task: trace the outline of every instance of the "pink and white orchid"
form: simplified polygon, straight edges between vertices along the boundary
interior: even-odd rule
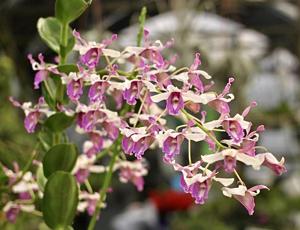
[[[260,190],[265,189],[269,190],[269,188],[263,185],[258,185],[253,187],[249,189],[247,189],[247,187],[243,185],[239,185],[237,188],[233,188],[223,187],[222,190],[224,195],[231,198],[232,197],[239,201],[247,210],[249,215],[253,215],[254,211],[255,205],[254,197],[259,194]]]

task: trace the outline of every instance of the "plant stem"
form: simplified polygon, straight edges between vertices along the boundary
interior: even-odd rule
[[[139,117],[141,113],[145,102],[148,95],[148,91],[147,90],[144,96],[141,101],[141,104],[139,110],[137,114],[137,117],[134,124],[134,126],[135,128],[139,120]]]
[[[188,155],[189,165],[192,165],[191,149],[191,140],[188,140]]]
[[[244,185],[245,185],[245,184],[241,178],[236,170],[234,168],[234,173],[238,179],[241,184]]]
[[[210,132],[210,130],[206,129],[200,122],[200,120],[187,112],[187,111],[183,109],[181,110],[188,119],[193,119],[198,127],[206,133],[208,137],[212,139],[217,145],[217,146],[222,149],[224,148],[228,148],[225,146],[216,139]]]
[[[65,64],[66,60],[66,49],[68,42],[68,24],[64,24],[66,23],[62,24],[60,36],[60,41],[61,45],[60,50],[60,64]]]
[[[110,161],[109,168],[105,176],[103,185],[100,191],[99,190],[100,196],[100,197],[97,203],[96,209],[90,221],[88,228],[88,230],[94,230],[97,219],[100,214],[102,204],[105,200],[108,187],[110,184],[113,172],[113,167],[117,158],[118,154],[118,148],[119,146],[117,142],[115,150],[112,157]]]

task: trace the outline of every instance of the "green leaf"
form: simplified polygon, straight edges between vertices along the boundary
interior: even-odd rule
[[[55,9],[55,14],[56,18],[60,20],[63,24],[68,24],[76,19],[84,12],[86,8],[90,5],[91,1],[81,0],[56,0]]]
[[[139,16],[139,30],[137,36],[137,46],[141,46],[143,35],[144,37],[144,26],[146,18],[147,10],[147,8],[145,7],[143,7]]]
[[[59,171],[71,172],[75,164],[77,159],[78,153],[76,146],[73,144],[58,144],[53,147],[48,151],[44,157],[43,162],[43,168],[44,174],[47,178],[52,174],[55,172],[61,170]]]
[[[43,217],[46,223],[50,228],[57,229],[67,229],[72,223],[75,215],[78,202],[78,187],[75,178],[71,174],[66,172],[59,171],[52,174],[48,181],[46,185],[42,205]]]
[[[49,106],[51,109],[55,110],[56,108],[56,101],[46,87],[44,81],[42,84],[42,93],[46,102]]]
[[[63,131],[71,125],[72,125],[73,122],[75,118],[75,116],[69,116],[67,115],[63,112],[59,112],[52,115],[48,118],[46,120],[44,124],[44,126],[48,128],[51,132],[61,132]]]
[[[45,43],[54,51],[59,54],[60,52],[60,35],[62,28],[60,21],[53,17],[49,17],[47,18],[41,18],[38,20],[37,27],[40,36]],[[69,26],[68,28],[68,39],[66,49],[65,47],[65,52],[67,53],[71,51],[75,43],[75,39],[72,34],[71,28]],[[69,1],[64,1],[67,2]]]
[[[71,72],[79,72],[79,70],[77,66],[78,65],[70,64],[65,64],[63,65],[59,65],[57,68],[59,71],[60,72],[68,74]]]

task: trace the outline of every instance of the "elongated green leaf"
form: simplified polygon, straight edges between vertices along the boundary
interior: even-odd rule
[[[59,20],[53,17],[50,17],[46,18],[41,18],[38,20],[37,27],[39,34],[42,39],[51,49],[57,53],[60,53],[60,35],[62,28],[62,26]],[[67,53],[71,51],[75,43],[75,40],[72,34],[71,28],[69,27],[67,33],[68,31],[68,42],[65,51]],[[67,2],[70,0],[66,1]]]
[[[43,162],[43,168],[44,174],[47,178],[48,177],[55,172],[59,170],[62,171],[71,172],[76,162],[78,153],[76,146],[73,144],[58,144],[53,147],[48,151],[44,157]]]
[[[66,115],[64,112],[60,112],[52,115],[45,121],[44,126],[48,128],[50,131],[55,132],[60,132],[64,130],[70,126],[73,122],[75,117]]]
[[[66,172],[59,171],[52,174],[48,181],[46,185],[42,205],[43,217],[46,223],[50,228],[55,229],[67,229],[72,223],[75,215],[78,202],[78,187],[75,178],[71,174]]]
[[[68,24],[78,18],[85,10],[89,5],[91,2],[92,1],[82,0],[56,0],[55,9],[55,14],[56,18],[60,20],[63,24]]]

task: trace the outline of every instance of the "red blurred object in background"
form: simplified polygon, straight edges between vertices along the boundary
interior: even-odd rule
[[[159,191],[154,190],[149,192],[150,199],[154,204],[159,212],[161,213],[165,213],[175,211],[186,210],[191,207],[194,203],[194,199],[188,194],[178,191],[173,190]]]

